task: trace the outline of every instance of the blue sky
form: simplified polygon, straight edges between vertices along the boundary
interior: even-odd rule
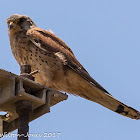
[[[66,42],[71,48],[79,61],[87,70],[93,78],[97,81],[116,98],[125,103],[139,110],[140,110],[140,89],[139,91],[140,83],[140,31],[140,0],[119,0],[115,1],[109,0],[73,0],[69,1],[63,0],[54,0],[48,1],[44,0],[40,1],[25,1],[11,0],[13,1],[3,0],[0,5],[0,35],[1,39],[0,64],[0,68],[10,71],[16,74],[19,74],[19,67],[11,52],[7,30],[6,19],[12,14],[16,13],[30,16],[39,27],[45,29],[52,29],[54,33]],[[69,96],[68,100],[58,104],[51,108],[51,112],[30,123],[30,133],[41,134],[52,132],[59,132],[62,134],[53,138],[47,138],[50,140],[67,140],[76,139],[83,140],[87,139],[102,140],[123,140],[125,139],[130,140],[139,138],[140,125],[140,121],[130,119],[117,114],[97,104],[81,98],[70,95]],[[48,139],[43,137],[39,138],[30,137],[30,140],[36,140],[40,139],[43,140]],[[3,140],[9,140],[14,139],[4,137]],[[11,132],[16,133],[17,131]]]

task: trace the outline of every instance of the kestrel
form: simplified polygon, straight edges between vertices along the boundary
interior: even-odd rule
[[[58,37],[52,33],[48,31],[38,28],[31,18],[25,15],[14,14],[10,16],[7,20],[9,37],[10,39],[10,43],[12,52],[19,65],[27,64],[31,65],[32,71],[38,70],[41,72],[35,75],[36,82],[47,86],[57,90],[80,96],[84,98],[100,104],[105,107],[113,111],[125,116],[129,117],[133,119],[140,119],[140,113],[136,110],[122,103],[116,99],[107,91],[90,76],[83,66],[79,63],[71,49]]]

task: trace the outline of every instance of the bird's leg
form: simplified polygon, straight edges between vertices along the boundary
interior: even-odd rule
[[[28,75],[34,75],[41,72],[39,71],[41,70],[36,70],[32,72]]]
[[[23,65],[21,65],[20,70],[20,76],[22,76],[26,78],[30,79],[34,81],[35,80],[33,76],[34,75],[40,72],[39,70],[34,70],[36,71],[31,72],[31,66],[27,64]]]

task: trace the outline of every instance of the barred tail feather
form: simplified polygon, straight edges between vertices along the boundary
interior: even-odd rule
[[[126,105],[116,99],[111,95],[102,91],[99,89],[93,86],[93,91],[87,94],[88,93],[84,94],[83,92],[82,97],[83,97],[87,99],[95,102],[100,104],[105,107],[115,112],[127,117],[138,120],[139,118],[140,120],[140,112],[134,109],[133,108]],[[96,96],[95,98],[96,93],[94,92],[97,92],[98,96],[98,97]]]
[[[101,87],[98,83],[97,85],[94,81],[95,84],[93,84],[88,81],[77,73],[70,70],[68,70],[67,73],[68,77],[67,75],[68,80],[65,82],[70,86],[68,87],[67,87],[65,91],[67,91],[69,93],[77,95],[94,102],[98,103],[103,106],[115,112],[127,117],[138,120],[139,118],[140,120],[140,112],[134,109],[133,108],[126,105],[116,99],[109,93],[104,89],[99,87]],[[69,81],[71,82],[68,82]]]

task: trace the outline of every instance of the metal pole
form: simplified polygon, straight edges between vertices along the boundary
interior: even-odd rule
[[[20,100],[22,101],[18,101],[16,104],[16,111],[18,114],[19,115],[18,120],[18,135],[17,139],[20,140],[28,140],[29,128],[29,124],[28,126],[29,120],[29,114],[32,110],[32,103],[29,101],[25,100]]]
[[[18,135],[17,139],[20,140],[28,140],[29,128],[29,124],[28,126],[29,120],[29,115],[32,110],[32,103],[30,101],[26,100],[21,100],[17,102],[16,103],[16,111],[18,114]],[[21,65],[20,70],[20,76],[22,76],[32,80],[34,80],[34,78],[31,74],[30,76],[31,70],[31,66],[29,65]]]

